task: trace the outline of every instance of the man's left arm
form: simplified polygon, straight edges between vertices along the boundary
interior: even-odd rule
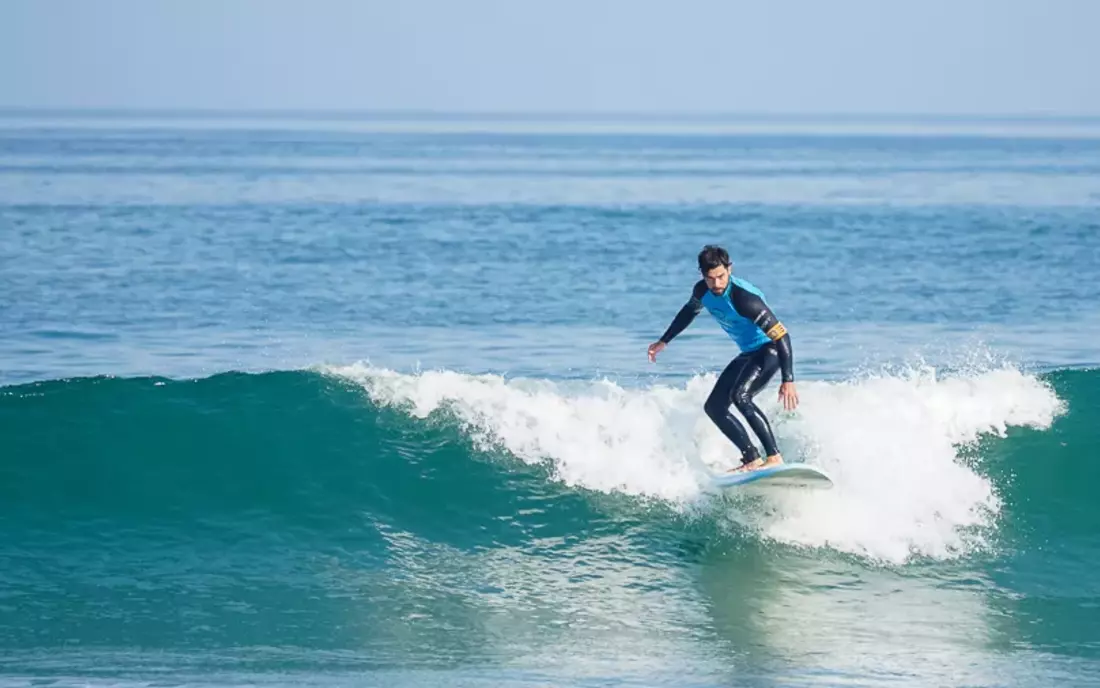
[[[741,315],[753,321],[776,345],[782,378],[779,395],[785,409],[792,410],[797,407],[798,397],[794,388],[793,353],[789,334],[783,324],[759,296],[743,289],[738,289],[731,300],[737,312]]]
[[[775,343],[779,356],[782,378],[783,382],[793,382],[793,353],[790,340],[790,336],[785,327],[773,312],[760,297],[745,290],[739,290],[737,294],[733,295],[733,304],[739,314],[751,320]]]

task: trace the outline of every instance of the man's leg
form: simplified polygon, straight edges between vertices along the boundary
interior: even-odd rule
[[[704,409],[707,415],[731,442],[742,452],[742,464],[748,464],[760,459],[759,453],[742,425],[729,411],[738,382],[746,377],[746,369],[755,367],[752,362],[753,354],[742,354],[732,360],[721,374],[704,405]],[[756,379],[755,374],[751,379]]]
[[[768,345],[753,353],[751,364],[744,367],[742,375],[737,378],[733,389],[732,402],[745,418],[763,445],[767,459],[765,465],[777,464],[782,462],[773,433],[767,418],[754,402],[753,397],[768,384],[779,368],[778,355],[774,346]]]

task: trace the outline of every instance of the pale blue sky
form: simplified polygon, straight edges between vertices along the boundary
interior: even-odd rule
[[[0,107],[56,107],[241,109],[761,113],[829,113],[1100,114],[1100,0],[759,0],[752,2],[709,0],[557,0],[541,2],[530,0],[317,0],[293,2],[278,0],[0,0]]]

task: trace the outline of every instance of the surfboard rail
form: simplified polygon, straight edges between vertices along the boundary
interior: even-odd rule
[[[746,472],[712,474],[712,480],[716,487],[725,488],[754,484],[762,486],[804,487],[826,489],[833,487],[834,483],[831,477],[822,469],[805,463],[785,463],[780,465]]]

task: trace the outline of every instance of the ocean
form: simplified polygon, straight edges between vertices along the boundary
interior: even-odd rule
[[[921,118],[678,118],[5,111],[0,116],[0,685],[163,686],[763,686],[822,685],[1035,686],[1100,684],[1100,467],[1100,120]],[[826,468],[837,483],[831,490],[714,491],[706,474],[734,466],[737,453],[703,414],[703,401],[736,348],[705,312],[651,364],[645,352],[692,293],[696,253],[709,242],[729,249],[735,274],[757,285],[791,334],[801,407],[783,412],[773,382],[759,396],[786,458]]]

